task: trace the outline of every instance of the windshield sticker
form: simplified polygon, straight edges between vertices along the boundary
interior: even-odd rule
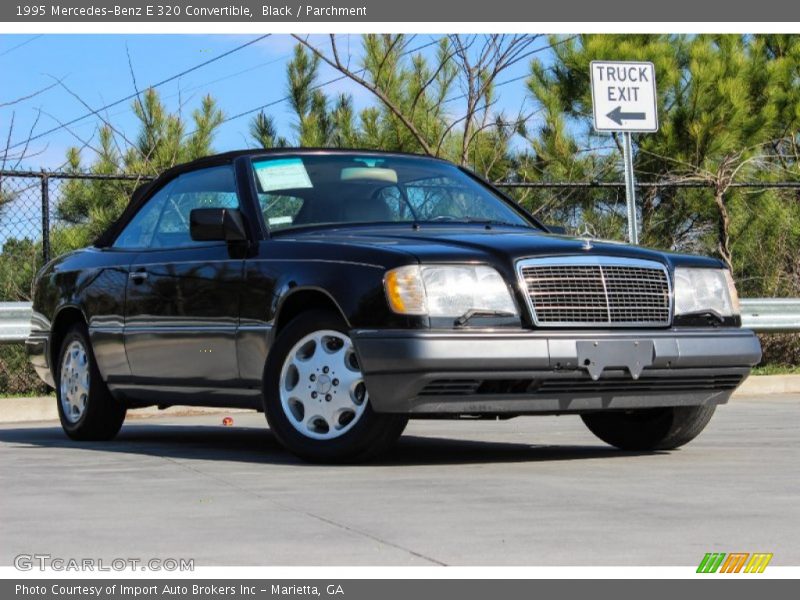
[[[288,158],[253,163],[262,190],[266,192],[281,190],[305,188],[312,188],[313,186],[301,158]]]

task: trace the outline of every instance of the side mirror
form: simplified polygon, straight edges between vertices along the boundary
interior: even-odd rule
[[[545,226],[549,232],[554,234],[563,235],[567,234],[567,228],[563,226],[546,224]]]
[[[222,208],[198,208],[190,211],[190,234],[193,241],[215,241],[238,242],[247,241],[247,232],[242,213],[238,209]]]

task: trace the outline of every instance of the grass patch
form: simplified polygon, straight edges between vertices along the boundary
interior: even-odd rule
[[[29,393],[14,393],[10,394],[6,393],[0,393],[0,400],[5,399],[19,398],[38,397],[55,397],[53,390],[47,393],[41,394],[37,394],[34,390]]]
[[[765,365],[754,368],[752,372],[753,375],[789,375],[796,374],[800,375],[800,366],[772,365]]]

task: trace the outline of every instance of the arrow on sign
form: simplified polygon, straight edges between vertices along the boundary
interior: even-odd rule
[[[623,112],[621,107],[617,106],[610,112],[606,116],[618,125],[622,125],[623,120],[646,120],[646,113],[642,112]]]

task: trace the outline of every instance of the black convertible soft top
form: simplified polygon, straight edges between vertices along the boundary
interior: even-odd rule
[[[283,148],[235,150],[200,158],[169,168],[151,181],[136,188],[129,203],[122,213],[94,242],[94,246],[99,248],[111,246],[120,232],[149,197],[151,192],[170,180],[184,173],[201,168],[231,163],[236,159],[243,156],[249,156],[253,158],[280,155],[325,154],[340,154],[414,156],[438,161],[449,162],[445,159],[416,153],[371,149],[309,148],[300,148],[287,147]],[[462,168],[470,177],[480,180],[483,184],[491,187],[495,192],[517,205],[509,196],[467,169]],[[517,206],[533,223],[545,230],[548,229],[521,207]]]

